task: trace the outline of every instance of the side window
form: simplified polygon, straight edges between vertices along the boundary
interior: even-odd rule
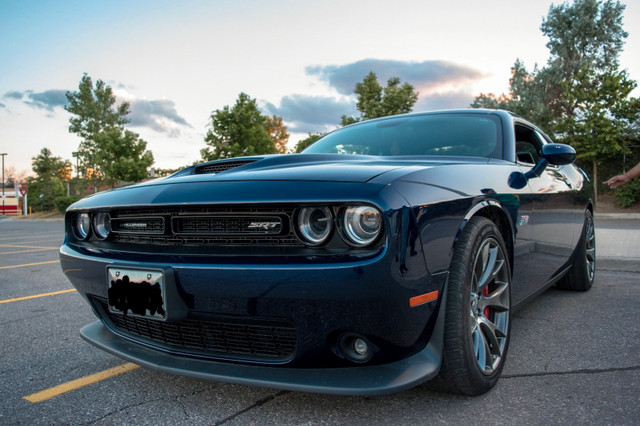
[[[540,153],[542,144],[535,130],[520,124],[516,124],[515,128],[516,144],[516,154],[518,162],[534,165],[541,159]]]

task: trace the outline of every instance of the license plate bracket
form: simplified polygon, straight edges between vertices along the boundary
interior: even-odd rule
[[[127,267],[107,266],[107,273],[108,297],[109,310],[114,313],[159,320],[167,320],[167,308],[165,302],[167,293],[165,274],[163,270],[155,269],[139,269]]]

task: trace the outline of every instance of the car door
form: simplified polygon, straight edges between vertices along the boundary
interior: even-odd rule
[[[529,220],[529,261],[524,272],[526,285],[520,286],[518,293],[513,296],[516,301],[522,300],[534,293],[556,275],[566,263],[571,255],[580,231],[580,220],[582,216],[576,195],[578,183],[574,174],[576,170],[573,165],[562,166],[548,165],[539,177],[534,177],[528,180],[530,195],[526,196],[531,203],[532,208]],[[516,123],[516,151],[519,166],[524,174],[542,159],[540,155],[542,145],[551,141],[538,130],[523,123]]]

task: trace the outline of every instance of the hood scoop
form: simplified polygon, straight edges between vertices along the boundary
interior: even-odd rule
[[[255,158],[251,160],[225,161],[204,164],[199,166],[195,167],[194,174],[216,174],[257,161]]]

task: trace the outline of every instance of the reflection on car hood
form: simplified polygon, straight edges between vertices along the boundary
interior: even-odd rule
[[[424,168],[438,165],[449,164],[486,162],[486,159],[417,157],[385,157],[363,156],[332,154],[293,154],[261,157],[246,157],[220,161],[194,166],[181,171],[169,178],[149,183],[154,184],[186,182],[242,181],[312,181],[364,183],[391,171],[405,169],[406,174],[419,168]],[[232,168],[216,173],[207,173],[206,169],[224,169],[225,165]],[[398,173],[394,173],[394,179],[398,177]]]

